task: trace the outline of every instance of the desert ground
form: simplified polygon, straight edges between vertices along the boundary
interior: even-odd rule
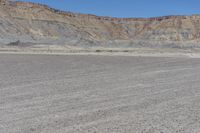
[[[200,133],[200,58],[176,57],[155,57],[111,56],[83,55],[34,55],[0,54],[0,133]]]

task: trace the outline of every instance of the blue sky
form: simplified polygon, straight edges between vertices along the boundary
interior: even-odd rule
[[[81,13],[85,13],[94,14],[102,16],[124,17],[152,17],[156,16],[175,15],[183,15],[200,14],[200,0],[22,0],[25,1],[40,3],[48,5],[57,9]]]

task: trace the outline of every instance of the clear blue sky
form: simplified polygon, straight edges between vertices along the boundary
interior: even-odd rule
[[[124,17],[152,17],[156,16],[173,15],[183,15],[200,14],[200,0],[22,0],[25,1],[40,3],[48,5],[57,9],[81,13],[85,13],[94,14],[102,16]]]

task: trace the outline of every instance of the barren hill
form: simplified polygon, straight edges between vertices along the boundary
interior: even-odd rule
[[[0,6],[0,44],[2,45],[17,41],[29,44],[44,44],[48,45],[52,44],[61,45],[83,47],[145,47],[174,48],[198,48],[200,45],[200,15],[184,16],[169,16],[145,19],[143,18],[121,18],[103,17],[86,14],[80,14],[60,11],[47,6],[38,4],[21,2],[10,2],[2,0]]]

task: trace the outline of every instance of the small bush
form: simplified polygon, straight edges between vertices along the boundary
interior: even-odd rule
[[[101,50],[96,50],[96,52],[101,52]]]
[[[21,43],[19,40],[15,42],[11,42],[6,45],[13,46],[19,46]]]

